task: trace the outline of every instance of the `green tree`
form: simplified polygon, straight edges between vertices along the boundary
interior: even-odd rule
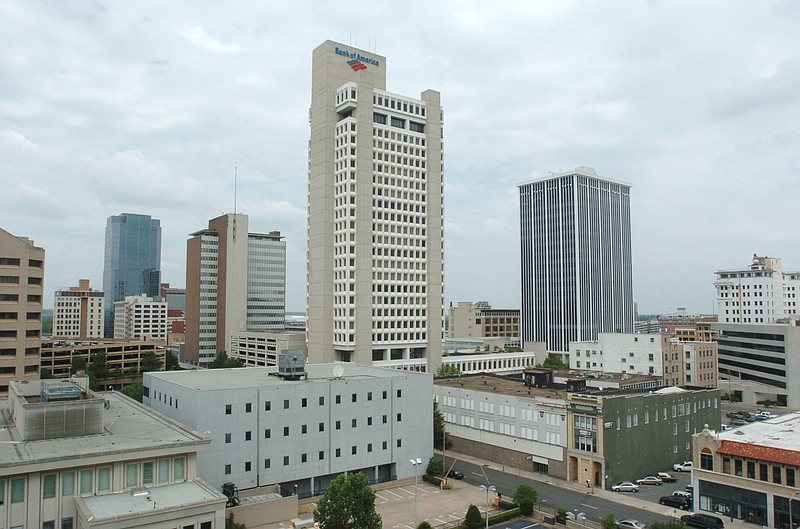
[[[141,358],[140,365],[140,369],[141,373],[157,371],[160,371],[163,365],[162,360],[156,355],[154,351],[147,351]]]
[[[417,527],[417,529],[433,529],[429,522],[425,521],[422,521]]]
[[[51,370],[47,368],[41,368],[40,371],[39,377],[41,380],[52,379],[53,377]]]
[[[602,529],[616,529],[616,521],[615,517],[613,513],[609,513],[601,519],[600,526],[601,524]]]
[[[526,484],[521,484],[516,487],[513,497],[513,500],[520,508],[522,515],[529,516],[533,513],[534,505],[538,498],[538,493],[534,488]]]
[[[433,406],[433,443],[434,449],[441,450],[446,450],[452,448],[453,442],[449,435],[446,433],[444,417],[438,407],[438,403],[434,401]],[[444,442],[444,447],[442,446]]]
[[[687,526],[681,521],[678,519],[670,519],[669,521],[663,522],[652,522],[648,524],[648,527],[652,529],[686,529]]]
[[[143,384],[138,382],[128,384],[122,387],[121,392],[127,396],[131,398],[140,402],[143,402]]]
[[[109,368],[106,355],[104,351],[99,351],[91,354],[88,369],[90,373],[96,377],[98,383],[105,381],[109,375]]]
[[[341,474],[334,479],[325,493],[314,512],[314,520],[319,523],[321,529],[381,529],[382,521],[375,509],[375,493],[370,487],[366,476],[361,471],[347,475]]]
[[[73,356],[70,367],[70,375],[76,375],[80,371],[86,371],[87,359],[81,356]]]
[[[438,476],[443,475],[444,471],[444,464],[442,460],[437,458],[434,456],[430,458],[430,459],[428,464],[426,468],[426,474],[430,476]]]
[[[566,524],[567,516],[567,512],[566,508],[562,507],[558,507],[556,510],[555,519],[556,523],[563,524],[561,525]]]
[[[237,358],[229,358],[225,351],[217,352],[217,355],[213,361],[209,364],[208,369],[235,368],[244,367],[244,364]]]
[[[168,350],[165,357],[165,371],[181,370],[178,358],[173,352]]]
[[[468,509],[466,513],[464,525],[465,529],[482,529],[484,525],[483,517],[482,517],[479,509],[473,504],[471,504]]]
[[[450,365],[442,364],[436,372],[436,376],[441,377],[445,376],[460,375],[462,371],[458,367],[454,365]]]
[[[542,367],[552,369],[557,371],[560,370],[564,370],[570,367],[562,361],[557,355],[549,354],[545,360],[542,364]]]
[[[246,529],[246,525],[243,523],[236,523],[234,517],[234,513],[230,512],[226,518],[225,523],[225,529]]]

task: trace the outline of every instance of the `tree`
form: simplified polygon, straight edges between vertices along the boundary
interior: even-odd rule
[[[375,510],[375,493],[370,487],[366,476],[359,471],[348,475],[341,474],[334,479],[325,493],[314,512],[314,520],[319,523],[320,529],[381,529],[382,525],[381,518]]]
[[[673,519],[668,520],[670,521],[662,522],[652,522],[648,524],[648,527],[652,529],[686,529],[685,523],[679,520]]]
[[[128,384],[122,387],[121,392],[127,396],[139,402],[143,402],[143,384],[138,382]]]
[[[246,529],[246,525],[243,523],[239,523],[235,522],[234,517],[234,513],[230,512],[226,518],[225,523],[225,529]]]
[[[244,364],[237,358],[229,358],[225,351],[220,351],[217,355],[213,361],[209,364],[208,369],[235,368],[244,367]]]
[[[538,498],[538,493],[534,488],[526,484],[521,484],[517,486],[513,496],[513,500],[520,508],[522,515],[529,516],[533,513],[534,505]]]
[[[570,367],[562,361],[557,355],[549,354],[545,360],[542,364],[542,367],[552,369],[557,371],[560,370],[564,370]]]
[[[42,368],[41,367],[39,376],[40,380],[52,379],[53,377],[51,370],[47,368]]]
[[[481,515],[480,510],[473,504],[471,504],[468,509],[466,513],[464,525],[465,529],[482,529],[484,525],[483,518]]]
[[[601,519],[600,526],[601,524],[602,529],[616,529],[616,522],[615,517],[613,513],[610,513]]]
[[[156,371],[160,371],[163,365],[162,360],[156,355],[154,351],[148,351],[141,357],[140,364],[140,369],[141,373]]]
[[[98,383],[107,379],[109,375],[109,366],[108,366],[106,353],[102,351],[98,351],[91,355],[88,369],[97,379]]]
[[[74,356],[71,361],[70,370],[70,375],[76,375],[80,371],[86,371],[87,359],[81,356]]]
[[[442,460],[432,456],[426,468],[426,474],[430,476],[436,476],[443,475],[444,471],[444,464]]]
[[[165,356],[165,371],[181,370],[178,358],[173,352],[168,350]]]
[[[437,371],[436,376],[441,377],[445,376],[460,375],[461,371],[457,366],[453,365],[446,364],[442,364]]]
[[[417,527],[417,529],[433,529],[429,522],[425,521],[422,521]]]
[[[444,418],[438,407],[438,403],[434,401],[433,406],[433,443],[434,449],[441,450],[446,450],[452,448],[453,442],[449,435],[446,432]],[[444,442],[444,447],[442,446]]]
[[[558,507],[556,510],[555,519],[556,523],[564,525],[565,523],[566,525],[567,516],[567,512],[566,508],[562,507]]]

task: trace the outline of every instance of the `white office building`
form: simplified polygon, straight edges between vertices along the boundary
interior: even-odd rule
[[[571,342],[569,346],[569,365],[571,369],[593,370],[614,373],[662,376],[664,355],[670,350],[670,336],[665,334],[611,333],[599,333],[597,341]]]
[[[307,293],[309,361],[314,362],[346,361],[367,365],[382,361],[423,359],[425,368],[435,372],[440,362],[443,333],[443,115],[438,91],[425,90],[418,99],[386,91],[386,57],[327,40],[313,52],[309,155]]]
[[[89,379],[73,380],[15,381],[10,384],[10,395],[0,415],[0,528],[76,529],[179,528],[224,529],[225,497],[196,476],[197,452],[210,441],[118,392],[96,394],[85,388]]]
[[[114,339],[137,339],[144,338],[158,340],[166,340],[168,331],[167,320],[167,302],[159,298],[152,298],[145,296],[128,296],[122,301],[114,302]]]
[[[533,341],[546,341],[548,351],[563,353],[568,351],[569,342],[596,340],[600,332],[632,333],[634,325],[631,248],[630,185],[598,176],[590,167],[579,167],[574,170],[518,184],[520,197],[521,239],[521,332],[523,345]]]
[[[54,303],[52,336],[59,338],[102,338],[104,334],[104,323],[105,319],[104,304],[105,299],[103,291],[97,291],[90,288],[90,281],[86,279],[81,279],[78,286],[55,292]]]
[[[212,439],[211,447],[198,457],[198,475],[214,486],[233,481],[241,490],[278,483],[285,493],[304,495],[323,493],[336,476],[344,472],[363,471],[373,483],[413,477],[416,469],[407,461],[418,458],[426,462],[432,455],[432,375],[346,363],[331,364],[306,364],[306,376],[298,380],[279,376],[275,367],[145,373],[144,403],[156,410]]]
[[[724,270],[715,272],[717,276],[715,282],[718,322],[723,323],[775,323],[798,315],[798,296],[800,292],[800,272],[783,272],[780,258],[762,257],[754,254],[752,262],[748,268],[735,270]]]

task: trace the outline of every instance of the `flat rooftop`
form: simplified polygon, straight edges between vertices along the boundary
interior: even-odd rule
[[[67,459],[98,457],[164,448],[210,444],[210,440],[203,439],[201,435],[163,416],[140,403],[118,392],[105,392],[93,394],[107,403],[103,410],[103,434],[28,441],[22,440],[7,407],[3,407],[0,412],[0,473],[7,473],[13,466]]]
[[[272,386],[302,385],[307,383],[324,382],[337,379],[348,380],[382,378],[395,378],[426,375],[426,373],[360,365],[352,363],[329,363],[325,364],[305,364],[308,379],[294,380],[283,379],[276,375],[279,369],[275,366],[259,367],[249,367],[225,369],[154,372],[149,374],[152,378],[165,381],[194,390],[216,390],[239,389]],[[337,369],[342,375],[337,376]]]
[[[215,501],[225,501],[224,496],[213,490],[206,484],[200,480],[131,490],[124,492],[79,498],[78,502],[82,503],[94,519],[95,525],[101,520],[146,514],[156,514],[160,511],[182,506],[197,504],[203,505]]]
[[[504,377],[488,375],[463,375],[458,377],[436,378],[433,383],[438,386],[455,388],[520,397],[547,397],[556,399],[567,400],[567,389],[547,388],[538,388],[526,387],[522,378],[516,380]]]
[[[730,430],[719,432],[719,440],[780,449],[800,452],[800,412],[794,412],[763,421],[758,421],[734,428]]]

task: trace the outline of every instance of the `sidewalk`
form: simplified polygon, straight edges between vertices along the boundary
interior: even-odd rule
[[[653,502],[641,500],[635,494],[621,494],[602,489],[595,488],[593,495],[614,502],[645,510],[666,516],[680,516],[688,513]],[[509,467],[509,473],[514,473],[531,480],[549,484],[579,492],[590,494],[585,485],[572,481],[568,481],[514,467]],[[502,469],[503,465],[487,461],[477,458],[453,452],[446,452],[447,456],[478,465],[486,466],[497,470]],[[745,523],[741,520],[731,519],[722,515],[715,515],[723,520],[726,529],[752,529],[761,528],[762,526]],[[435,451],[438,456],[443,454],[439,451]]]

